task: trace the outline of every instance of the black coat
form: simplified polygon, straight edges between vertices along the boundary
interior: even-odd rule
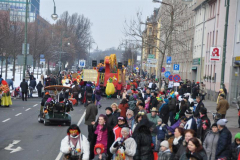
[[[161,118],[163,123],[166,124],[168,124],[169,114],[169,108],[168,104],[164,104],[162,108],[161,109],[160,113],[159,114],[160,119]]]
[[[39,89],[41,91],[43,87],[42,83],[41,82],[40,80],[37,86],[36,86],[38,91]]]
[[[188,108],[186,104],[185,105],[181,105],[179,116],[179,118],[186,116],[185,115],[185,113]]]
[[[46,86],[50,86],[51,85],[51,81],[50,77],[49,77],[45,79],[45,82]]]
[[[199,117],[200,116],[199,112],[201,107],[205,107],[202,101],[202,99],[198,104],[194,112],[194,117]]]
[[[135,130],[135,134],[133,134],[133,137],[137,145],[136,154],[134,156],[134,160],[153,160],[153,154],[151,145],[152,141],[152,138],[151,133],[148,126],[149,126],[149,122],[145,119],[143,119],[138,125]]]
[[[195,99],[196,99],[196,96],[198,96],[198,88],[195,86],[192,90],[192,98]]]
[[[178,151],[183,142],[184,138],[183,136],[178,140],[178,144],[174,145],[173,143],[172,146],[173,152],[175,155]]]
[[[148,109],[153,109],[151,108],[156,107],[157,109],[158,102],[156,98],[157,97],[152,96],[150,102],[150,108]]]
[[[53,76],[53,78],[51,78],[51,85],[56,85],[56,80]]]
[[[118,119],[118,118],[120,115],[120,110],[118,108],[116,111],[111,114],[116,118],[114,119]]]
[[[176,99],[175,98],[171,98],[169,101],[168,105],[169,107],[169,112],[173,112],[176,113]]]
[[[211,122],[207,116],[208,115],[205,115],[199,119],[201,119],[199,126],[200,126],[197,130],[197,136],[203,143],[206,135],[206,134],[209,130],[211,126]],[[203,125],[204,123],[207,127],[206,130],[203,130]]]
[[[232,160],[237,160],[238,158],[238,156],[240,152],[240,148],[238,148],[238,144],[236,142],[236,138],[235,140],[231,145],[231,153],[230,151],[231,154],[229,159]]]
[[[179,90],[179,95],[182,96],[184,95],[184,90],[185,89],[181,88]]]
[[[113,128],[117,125],[117,121],[116,117],[111,114],[110,115],[106,115],[108,119],[107,124],[108,134],[108,138],[107,151],[108,155],[109,155],[111,156],[107,159],[109,159],[113,156],[112,155],[110,151],[110,148],[114,141],[115,137],[114,138]]]
[[[44,96],[41,102],[41,106],[44,106],[46,101],[48,101],[46,100],[52,96],[48,95],[44,95]]]
[[[225,157],[229,158],[231,153],[230,152],[232,140],[232,135],[230,131],[229,131],[227,127],[225,127],[220,131],[218,132],[220,133],[218,142],[216,150],[216,159]]]
[[[23,81],[23,83],[22,81],[20,85],[22,92],[27,92],[28,90],[28,86],[27,82]]]

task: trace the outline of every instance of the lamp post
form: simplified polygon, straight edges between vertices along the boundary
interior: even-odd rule
[[[58,16],[56,13],[56,9],[55,0],[53,0],[54,6],[54,12],[51,16],[53,20],[57,20]]]
[[[25,20],[25,31],[24,46],[25,46],[24,51],[24,59],[23,74],[23,79],[25,79],[25,74],[27,62],[27,33],[28,21],[27,23],[28,17],[28,10],[29,2],[30,1],[26,0],[26,5]]]

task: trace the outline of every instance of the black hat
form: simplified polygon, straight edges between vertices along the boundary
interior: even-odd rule
[[[213,127],[217,127],[217,123],[213,123],[211,127],[212,128]]]
[[[113,112],[112,108],[110,107],[106,107],[105,110],[109,110],[109,111]]]
[[[200,111],[199,112],[205,115],[207,114],[207,109],[204,107],[200,108]]]
[[[224,94],[220,94],[221,97],[225,98],[225,95]]]
[[[140,106],[143,106],[144,108],[144,104],[142,103],[137,104]]]
[[[185,122],[187,121],[187,117],[184,116],[179,119],[182,120]]]

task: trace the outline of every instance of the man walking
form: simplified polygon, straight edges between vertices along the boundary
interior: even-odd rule
[[[30,97],[32,98],[33,91],[35,88],[37,84],[36,83],[36,78],[32,78],[34,79],[30,80],[29,88],[30,92]]]
[[[219,99],[220,99],[218,104],[216,108],[217,112],[217,113],[221,114],[221,118],[224,119],[226,115],[227,110],[229,109],[229,105],[228,101],[224,98],[226,96],[224,94],[220,94]]]
[[[231,147],[232,139],[232,135],[231,133],[226,126],[226,120],[222,119],[220,119],[217,123],[219,131],[219,139],[217,145],[216,151],[216,155],[215,159],[229,159],[229,157],[231,150],[230,151]]]
[[[88,127],[88,141],[91,142],[93,137],[92,137],[94,133],[93,132],[93,125],[95,124],[95,120],[98,113],[98,110],[96,105],[92,102],[92,98],[88,98],[87,101],[86,110],[85,123]]]
[[[12,79],[6,79],[6,82],[8,83],[9,89],[11,85],[13,91],[14,89],[13,84],[14,78],[10,78]]]
[[[25,80],[24,78],[20,85],[22,93],[22,100],[25,101],[23,100],[27,101],[27,98],[28,86],[27,82]]]

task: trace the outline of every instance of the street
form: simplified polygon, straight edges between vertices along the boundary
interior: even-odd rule
[[[37,118],[39,113],[40,107],[41,98],[32,98],[27,101],[23,101],[20,99],[13,100],[13,105],[8,108],[0,108],[0,130],[1,134],[0,139],[0,159],[9,160],[17,160],[15,159],[24,160],[54,160],[54,159],[58,160],[63,155],[59,151],[61,140],[65,137],[68,126],[57,125],[45,126],[41,123],[38,123]],[[84,119],[83,115],[86,108],[82,105],[80,106],[74,107],[74,111],[70,113],[72,120],[72,124],[79,124],[82,133],[87,137],[87,128],[84,123]],[[99,109],[99,114],[105,113],[105,107],[109,106],[115,102],[119,103],[119,100],[115,99],[107,100],[105,98],[102,100],[102,104],[103,108]]]

